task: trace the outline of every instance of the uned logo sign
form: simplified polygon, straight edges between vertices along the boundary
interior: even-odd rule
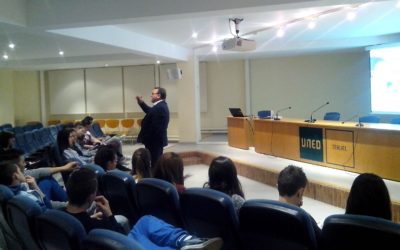
[[[322,137],[323,133],[323,129],[321,128],[299,127],[300,150],[300,156],[301,158],[310,160],[323,162],[323,139]]]

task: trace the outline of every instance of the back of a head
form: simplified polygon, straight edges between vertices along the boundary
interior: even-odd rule
[[[358,176],[354,181],[351,188],[347,202],[346,209],[346,214],[354,214],[371,216],[378,217],[389,220],[391,220],[391,203],[389,193],[387,188],[383,180],[378,176],[374,174],[370,173],[365,173]]]
[[[82,119],[81,123],[83,126],[87,126],[92,124],[93,120],[93,117],[89,116],[86,116],[86,117]]]
[[[0,184],[4,185],[9,186],[12,184],[13,180],[13,176],[16,171],[17,173],[17,166],[16,164],[8,163],[3,163],[5,164],[0,164]]]
[[[94,158],[94,163],[100,166],[106,171],[108,170],[107,167],[108,162],[113,161],[117,158],[115,150],[110,146],[103,146],[98,149]]]
[[[178,184],[183,185],[184,183],[183,172],[183,162],[180,156],[177,154],[173,152],[167,152],[169,153],[164,153],[159,159],[156,164],[153,173],[153,177],[167,181],[173,184]]]
[[[12,132],[7,131],[4,131],[0,132],[0,148],[6,148],[10,147],[10,139],[15,138],[15,134]]]
[[[70,203],[74,205],[80,206],[84,205],[87,200],[91,195],[96,193],[98,184],[96,175],[93,171],[84,168],[80,168],[72,172],[69,177],[66,186],[68,198]]]
[[[235,166],[232,160],[228,158],[223,156],[219,156],[214,159],[211,163],[208,172],[209,180],[208,184],[210,188],[223,192],[231,196],[231,195],[236,194],[244,197],[242,189],[241,184],[237,176],[237,171]]]
[[[302,169],[302,168],[296,166],[290,165],[289,165],[280,172],[278,176],[278,187],[279,195],[282,196],[286,196],[290,197],[294,195],[300,188],[305,188],[307,184],[307,178],[305,174]]]
[[[143,178],[150,178],[151,176],[151,155],[148,149],[144,148],[140,148],[136,150],[135,150],[132,156],[132,161],[131,159],[132,167],[132,173],[133,175],[137,174],[141,176]]]
[[[24,156],[24,152],[21,150],[12,148],[6,151],[0,153],[0,164],[10,163],[14,164],[18,164],[19,161],[21,156]]]

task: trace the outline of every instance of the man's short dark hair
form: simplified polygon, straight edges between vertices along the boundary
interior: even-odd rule
[[[94,158],[94,163],[98,165],[104,169],[104,171],[107,171],[107,163],[116,159],[114,158],[117,158],[116,153],[116,152],[111,146],[107,145],[108,146],[103,146],[98,149]]]
[[[164,88],[160,87],[156,87],[153,89],[157,89],[158,90],[158,94],[160,94],[160,98],[164,100],[166,99],[166,90]]]
[[[13,132],[9,131],[4,131],[0,132],[0,146],[1,148],[5,148],[9,146],[9,141],[11,138],[15,138],[15,134]]]
[[[11,160],[12,161],[14,160],[18,160],[21,155],[22,157],[25,153],[22,150],[14,148],[11,148],[11,149],[4,151],[0,153],[0,162],[3,161],[7,161]]]
[[[96,174],[92,171],[88,169],[82,168],[72,172],[69,177],[66,185],[67,193],[69,201],[72,205],[80,206],[84,205],[88,198],[97,191],[97,186],[98,184]]]
[[[86,116],[81,122],[82,125],[85,126],[91,125],[93,121],[93,117],[89,116]]]
[[[289,165],[280,172],[278,178],[278,187],[279,195],[282,196],[292,196],[301,188],[305,188],[307,184],[307,178],[305,174],[301,168],[293,165]]]
[[[0,184],[4,185],[9,186],[12,184],[13,178],[12,178],[14,173],[17,172],[17,165],[15,164],[10,163],[6,163],[4,164],[0,164]]]

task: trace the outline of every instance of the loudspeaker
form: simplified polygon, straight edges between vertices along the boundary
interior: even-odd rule
[[[169,81],[170,80],[178,80],[182,79],[182,70],[178,68],[173,68],[171,69],[167,69],[167,73]]]

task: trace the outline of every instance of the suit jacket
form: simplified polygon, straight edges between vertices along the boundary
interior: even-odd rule
[[[142,143],[146,145],[155,144],[164,146],[168,145],[167,132],[168,125],[169,121],[169,111],[167,103],[163,100],[153,107],[149,107],[145,102],[139,103],[139,104],[142,109],[146,114],[142,121],[141,125],[141,129],[138,136],[137,141]]]

